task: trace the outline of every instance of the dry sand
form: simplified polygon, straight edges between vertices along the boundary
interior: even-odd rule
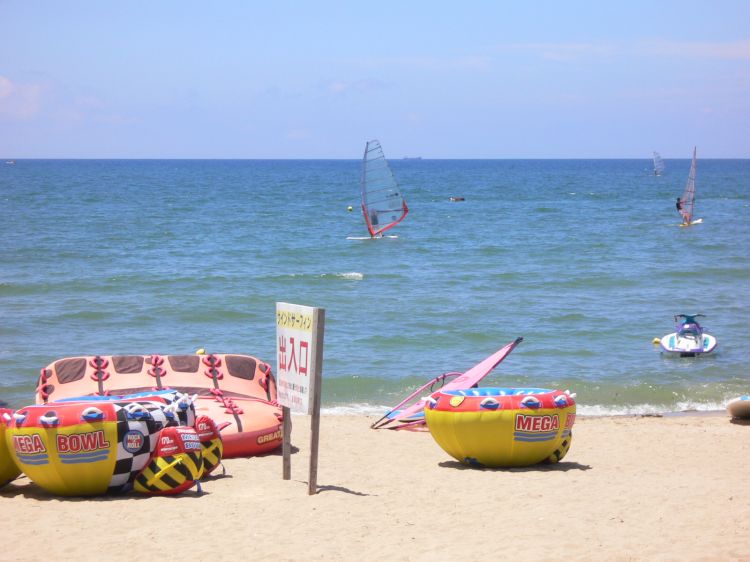
[[[330,415],[322,418],[317,495],[308,496],[309,417],[294,417],[292,479],[283,481],[281,455],[225,460],[226,474],[204,482],[202,497],[191,491],[175,497],[137,496],[68,499],[51,496],[23,477],[0,490],[0,518],[5,538],[0,560],[434,560],[750,560],[750,427],[731,423],[726,415],[689,415],[685,416],[578,418],[570,452],[560,464],[522,469],[470,469],[449,458],[427,433],[368,429],[374,418]]]

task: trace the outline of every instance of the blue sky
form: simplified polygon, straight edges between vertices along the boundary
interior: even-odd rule
[[[360,158],[366,139],[379,138],[388,157],[463,158],[648,158],[654,149],[667,158],[688,158],[694,144],[703,158],[750,158],[750,1],[509,2],[383,1],[379,2],[179,1],[140,2],[0,0],[0,158]]]

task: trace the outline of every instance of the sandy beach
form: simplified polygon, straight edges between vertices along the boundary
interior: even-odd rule
[[[747,466],[750,455],[750,426],[732,423],[725,414],[654,417],[579,417],[571,450],[560,464],[519,469],[470,469],[453,460],[439,448],[428,433],[368,429],[374,419],[361,416],[327,416],[322,419],[317,495],[307,495],[310,417],[294,416],[292,480],[283,481],[281,455],[225,460],[226,474],[206,480],[200,497],[193,490],[176,497],[128,496],[68,499],[51,496],[23,477],[0,490],[0,521],[8,538],[0,556],[1,560],[131,560],[135,558],[223,560],[238,559],[319,560],[434,560],[461,559],[586,560],[750,560],[750,489]]]

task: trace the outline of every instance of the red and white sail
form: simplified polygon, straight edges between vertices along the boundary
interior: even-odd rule
[[[370,236],[375,237],[380,236],[386,231],[394,227],[405,218],[408,213],[407,204],[385,157],[379,141],[373,140],[367,142],[363,159],[361,183],[361,205],[364,217]]]
[[[683,218],[684,224],[690,224],[693,218],[695,201],[695,182],[697,162],[696,155],[696,149],[694,146],[692,161],[688,179],[685,190],[681,199],[681,211]]]

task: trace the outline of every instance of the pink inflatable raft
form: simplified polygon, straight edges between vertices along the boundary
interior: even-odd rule
[[[222,432],[225,458],[257,455],[272,451],[281,445],[281,410],[276,401],[276,383],[269,364],[249,355],[211,354],[207,355],[159,355],[85,356],[60,359],[41,370],[36,392],[36,404],[43,404],[73,397],[92,396],[121,395],[157,390],[171,389],[197,396],[195,403],[196,415],[208,415]]]

